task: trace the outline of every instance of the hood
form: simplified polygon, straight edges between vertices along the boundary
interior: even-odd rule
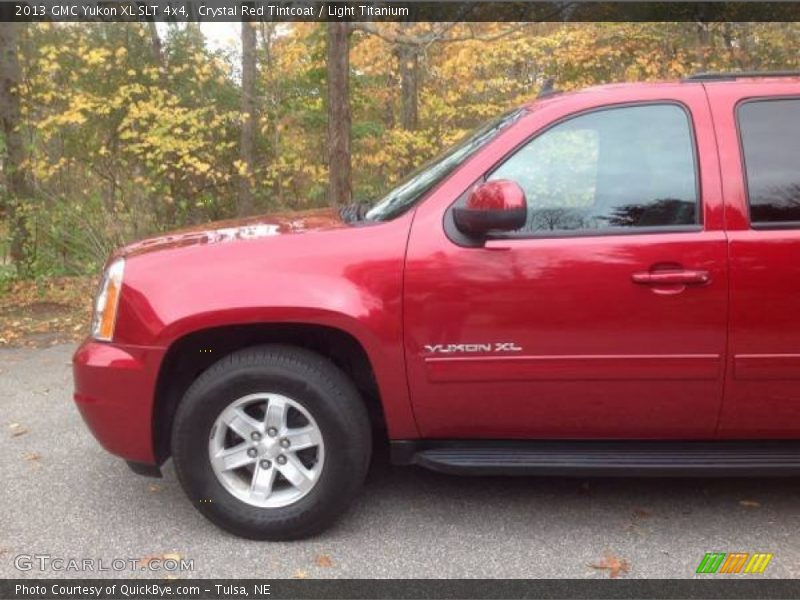
[[[347,226],[334,208],[325,208],[312,210],[283,212],[254,217],[214,222],[170,232],[129,244],[118,251],[115,256],[132,256],[150,252],[195,245],[214,244],[273,236],[339,228]]]

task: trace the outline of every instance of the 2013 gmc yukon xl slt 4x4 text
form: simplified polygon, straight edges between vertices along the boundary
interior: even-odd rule
[[[393,461],[457,474],[800,474],[800,81],[800,76],[741,74],[701,74],[675,83],[612,85],[566,94],[551,93],[500,117],[416,172],[368,210],[319,210],[230,222],[158,237],[124,247],[109,257],[96,304],[92,335],[74,355],[75,400],[88,426],[107,450],[126,459],[135,471],[156,473],[170,455],[189,499],[209,520],[238,535],[259,539],[289,539],[317,533],[345,509],[358,491],[370,462],[373,440],[389,441]]]

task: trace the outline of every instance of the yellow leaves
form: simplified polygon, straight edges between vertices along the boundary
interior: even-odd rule
[[[32,159],[30,162],[30,168],[36,178],[45,181],[52,179],[63,168],[68,164],[68,160],[64,157],[59,158],[57,161],[53,161],[45,157],[43,158]]]
[[[192,159],[189,164],[195,172],[202,174],[207,173],[211,169],[211,165],[196,159]]]
[[[87,121],[86,116],[82,112],[74,110],[61,114],[60,122],[63,124],[72,124],[81,125]]]
[[[247,164],[243,161],[238,159],[233,162],[233,165],[237,175],[243,177],[247,176],[248,172],[248,168]]]
[[[87,53],[84,57],[86,64],[91,66],[103,64],[109,57],[110,53],[107,49],[101,48],[94,48]]]

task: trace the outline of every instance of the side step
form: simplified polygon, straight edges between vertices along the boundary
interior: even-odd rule
[[[457,441],[392,441],[392,459],[395,464],[413,464],[443,473],[465,475],[548,475],[571,476],[781,476],[800,475],[800,441],[720,441],[716,442],[656,441]]]

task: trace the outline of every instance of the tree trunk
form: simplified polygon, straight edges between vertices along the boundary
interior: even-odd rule
[[[708,24],[703,22],[696,22],[696,60],[701,70],[705,70],[707,66],[707,60],[710,53],[710,34]]]
[[[351,202],[352,194],[351,171],[351,113],[349,87],[349,24],[342,22],[328,22],[327,68],[328,88],[328,135],[329,157],[329,204],[334,207],[347,205]]]
[[[264,105],[266,111],[267,125],[266,137],[269,142],[269,151],[265,159],[272,164],[276,164],[281,152],[281,134],[278,123],[280,113],[279,109],[283,101],[280,87],[277,83],[277,70],[275,58],[276,51],[275,47],[279,24],[274,22],[266,23],[262,21],[260,25],[262,37],[264,77],[262,79],[266,87]],[[273,177],[272,190],[272,198],[282,207],[284,203],[284,192],[281,177]]]
[[[401,125],[403,129],[412,131],[418,129],[418,75],[419,51],[417,47],[401,43],[397,48],[396,55],[398,60],[401,80]]]
[[[8,221],[11,235],[11,257],[15,264],[18,274],[26,276],[30,275],[26,252],[29,239],[23,212],[33,195],[32,185],[30,175],[24,166],[25,154],[25,146],[22,133],[22,124],[18,91],[21,80],[21,72],[18,57],[18,24],[4,21],[0,26],[0,117],[5,138],[6,151],[4,158],[3,170],[6,176]]]
[[[239,216],[251,214],[253,210],[253,197],[252,182],[255,160],[256,125],[257,124],[255,87],[256,81],[256,31],[253,23],[244,20],[241,24],[242,52],[242,76],[241,105],[242,119],[240,137],[240,159],[243,165],[244,172],[239,176],[239,184],[237,210]]]
[[[163,45],[158,32],[156,22],[152,20],[147,21],[148,30],[151,41],[151,49],[154,61],[162,72],[162,76],[166,67],[163,52]]]

